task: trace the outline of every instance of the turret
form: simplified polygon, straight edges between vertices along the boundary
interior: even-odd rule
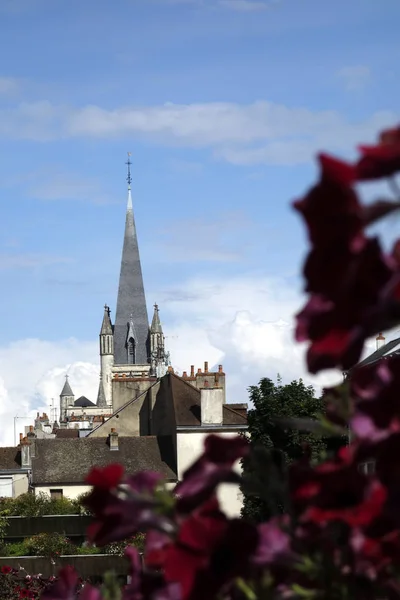
[[[100,384],[103,387],[106,404],[111,406],[112,402],[112,369],[114,362],[114,342],[113,329],[110,316],[110,308],[105,304],[102,325],[99,338],[100,342],[101,379]]]
[[[68,374],[65,377],[65,382],[62,390],[60,396],[60,420],[61,422],[66,420],[66,414],[67,408],[73,406],[75,401],[75,397],[68,380]]]
[[[157,303],[154,306],[154,312],[152,322],[150,329],[150,350],[151,370],[152,374],[158,377],[162,377],[166,373],[169,362],[169,353],[166,353],[165,348],[165,340],[159,315],[159,309]]]

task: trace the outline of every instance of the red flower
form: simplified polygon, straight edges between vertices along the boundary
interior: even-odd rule
[[[100,478],[101,471],[108,469],[94,469],[89,477],[89,481],[95,486],[84,502],[94,515],[96,520],[88,527],[87,534],[91,542],[103,546],[111,542],[129,538],[139,531],[145,531],[152,527],[163,530],[172,528],[170,520],[158,511],[158,501],[155,496],[155,491],[161,477],[159,474],[150,472],[141,472],[122,480],[122,469],[113,469],[120,465],[112,465],[113,471],[108,471],[107,486]],[[115,494],[115,485],[122,482],[126,483],[125,496]]]
[[[311,505],[304,515],[304,520],[308,520],[320,524],[324,524],[330,521],[342,521],[353,527],[359,527],[367,525],[380,515],[383,507],[387,498],[387,491],[378,481],[374,480],[365,488],[364,497],[361,503],[346,507],[341,506],[329,508],[330,507],[323,508]],[[348,490],[350,499],[352,491]]]
[[[123,475],[124,471],[124,467],[120,464],[112,464],[102,468],[98,467],[94,467],[90,472],[86,478],[86,482],[90,485],[94,486],[101,489],[109,490],[118,486],[121,482]]]
[[[75,570],[71,566],[67,566],[59,571],[58,578],[55,583],[44,591],[41,597],[44,600],[75,600],[78,583],[78,576]]]
[[[314,523],[319,526],[324,526],[331,521],[341,521],[351,526],[364,526],[370,523],[381,513],[387,498],[387,490],[378,479],[372,479],[360,472],[358,466],[360,461],[356,446],[342,447],[335,458],[312,468],[308,461],[303,461],[292,466],[290,470],[290,485],[292,498],[295,509],[302,523]]]
[[[371,180],[391,176],[400,171],[400,127],[383,131],[380,135],[379,143],[375,146],[361,146],[360,151],[362,155],[356,166],[356,176],[358,180]]]
[[[310,286],[316,289],[320,280],[322,283],[321,294],[313,294],[303,310],[297,316],[296,340],[301,341],[308,339],[312,342],[307,356],[309,371],[314,373],[322,369],[338,366],[345,370],[353,366],[359,359],[365,338],[384,329],[388,318],[388,305],[391,305],[392,318],[400,308],[400,304],[394,297],[389,285],[397,279],[392,262],[383,255],[376,239],[365,240],[362,248],[356,253],[348,254],[348,261],[343,261],[340,252],[338,260],[341,268],[334,270],[332,278],[335,285],[324,284],[329,280],[329,262],[324,270],[323,260],[313,261],[314,271],[308,270]]]
[[[7,565],[5,565],[0,568],[1,573],[6,574],[13,572],[13,568]]]
[[[232,468],[235,462],[246,455],[249,450],[249,444],[244,438],[238,435],[227,438],[216,435],[210,435],[205,439],[204,453],[184,474],[183,479],[175,488],[177,499],[176,509],[182,513],[189,513],[211,497],[219,484],[223,483],[240,483],[240,477]]]
[[[250,559],[258,547],[258,536],[256,528],[239,519],[228,520],[224,514],[220,512],[216,499],[212,499],[189,517],[183,524],[176,542],[167,547],[163,565],[166,582],[179,582],[182,594],[182,600],[201,600],[215,597],[222,587],[236,577],[244,576],[249,571]]]
[[[314,246],[328,248],[333,244],[343,244],[349,248],[355,245],[359,236],[363,237],[363,220],[361,207],[357,195],[349,184],[352,180],[352,169],[347,165],[325,155],[318,156],[321,168],[321,177],[319,183],[311,189],[304,198],[294,203],[294,208],[301,213],[307,225],[310,241]]]

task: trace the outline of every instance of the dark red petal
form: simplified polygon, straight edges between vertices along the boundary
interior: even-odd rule
[[[103,468],[95,467],[91,470],[86,479],[86,482],[90,485],[106,490],[116,487],[121,481],[123,476],[124,471],[124,467],[117,463],[106,466]]]
[[[356,174],[354,166],[348,163],[325,154],[321,152],[318,157],[322,170],[323,177],[325,177],[345,185],[350,185],[355,182]]]

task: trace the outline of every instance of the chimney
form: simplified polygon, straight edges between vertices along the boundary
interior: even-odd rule
[[[182,375],[183,378],[187,378],[187,372],[185,371],[183,371],[183,377]]]
[[[198,368],[197,373],[197,374],[201,374],[201,368]]]
[[[204,372],[207,373],[208,373],[208,361],[205,361],[204,364]]]
[[[190,377],[194,377],[195,376],[194,369],[194,365],[191,365]]]
[[[376,339],[376,350],[378,350],[383,346],[385,345],[385,337],[381,334],[383,333],[379,333],[379,334]]]
[[[20,443],[21,451],[21,468],[28,469],[26,468],[31,468],[31,444],[27,437],[23,437],[25,438],[22,438]]]
[[[112,451],[116,451],[119,450],[118,438],[118,434],[115,429],[116,428],[111,428],[111,429],[109,437],[110,450]]]
[[[222,374],[223,372],[223,365],[219,365],[218,369],[218,373]]]
[[[21,444],[23,438],[23,434],[21,432],[19,435],[19,443]]]
[[[201,424],[205,426],[210,425],[218,425],[222,426],[223,422],[223,411],[224,395],[222,387],[205,387],[200,389],[201,407]]]

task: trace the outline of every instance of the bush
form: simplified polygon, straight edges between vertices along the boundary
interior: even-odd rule
[[[55,533],[42,533],[31,537],[24,541],[24,545],[27,551],[27,555],[34,556],[46,556],[50,557],[76,553],[76,546],[67,538],[62,534],[54,532]]]
[[[81,514],[80,504],[75,500],[71,500],[67,498],[52,499],[47,495],[43,493],[36,494],[26,493],[14,498],[0,498],[0,516],[22,516],[27,517],[49,515],[60,515]]]
[[[11,543],[4,544],[2,548],[2,556],[28,556],[28,550],[26,545],[25,540],[19,542]]]

